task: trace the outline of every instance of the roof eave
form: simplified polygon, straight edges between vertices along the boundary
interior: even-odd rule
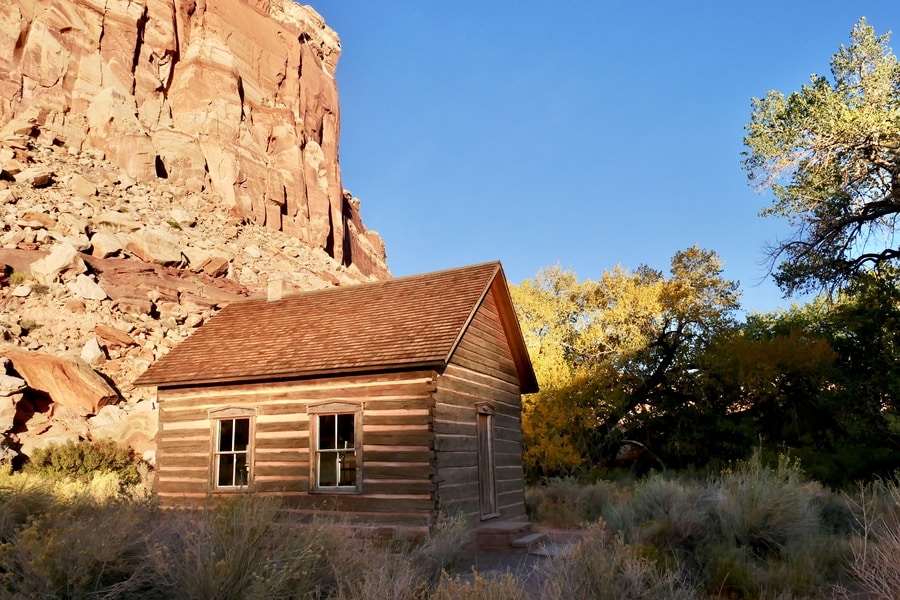
[[[140,376],[132,385],[140,387],[175,388],[237,384],[260,383],[274,381],[308,379],[320,377],[329,377],[338,375],[349,376],[379,372],[396,371],[407,371],[425,369],[441,370],[447,365],[443,360],[426,361],[362,366],[349,368],[345,367],[326,369],[319,369],[304,371],[291,371],[272,373],[263,373],[249,374],[237,376],[229,375],[218,377],[194,378],[184,378],[176,381]]]

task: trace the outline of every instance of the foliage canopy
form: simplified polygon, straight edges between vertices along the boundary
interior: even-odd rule
[[[849,47],[842,45],[831,61],[831,79],[814,74],[801,89],[787,96],[772,90],[763,98],[753,98],[751,122],[746,126],[744,167],[752,184],[772,192],[775,201],[761,214],[785,217],[792,226],[795,234],[769,249],[776,280],[787,293],[817,289],[837,289],[861,271],[878,264],[899,262],[900,250],[895,234],[900,205],[900,64],[888,45],[890,33],[878,36],[863,18],[852,28]]]

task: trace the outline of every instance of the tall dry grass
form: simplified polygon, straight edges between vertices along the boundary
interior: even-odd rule
[[[657,475],[622,486],[604,483],[590,487],[557,481],[545,496],[533,489],[529,502],[555,522],[565,510],[564,522],[586,523],[587,535],[570,556],[544,560],[537,572],[471,573],[458,561],[469,537],[463,518],[445,518],[425,540],[383,539],[352,534],[346,524],[331,518],[301,525],[284,512],[278,499],[245,494],[196,512],[160,511],[146,494],[123,490],[115,475],[99,474],[87,482],[0,473],[0,598],[134,598],[163,599],[302,598],[314,600],[518,600],[526,598],[767,598],[900,598],[900,486],[895,482],[878,482],[851,496],[836,494],[805,478],[796,462],[766,465],[758,457],[710,477]]]
[[[856,590],[870,598],[887,599],[900,598],[900,483],[895,480],[886,482],[880,481],[861,487],[858,494],[852,497],[855,518],[858,529],[852,544],[853,559],[851,565]],[[849,597],[853,596],[844,588],[844,596]]]

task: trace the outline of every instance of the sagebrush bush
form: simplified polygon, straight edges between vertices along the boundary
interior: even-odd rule
[[[27,473],[67,477],[88,482],[97,472],[115,473],[123,486],[135,486],[142,482],[142,460],[136,456],[131,448],[120,446],[111,438],[94,441],[83,440],[76,442],[70,440],[62,444],[53,444],[34,450],[23,470]]]
[[[385,540],[370,536],[360,535],[349,538],[341,532],[341,525],[327,520],[319,524],[339,533],[325,539],[330,584],[326,597],[341,600],[413,600],[425,597],[439,583],[444,572],[456,564],[461,556],[469,539],[468,525],[463,515],[441,516],[431,534],[423,539],[398,539]]]
[[[576,547],[571,556],[551,559],[545,568],[544,583],[540,597],[549,600],[569,600],[575,598],[589,598],[693,600],[698,597],[697,591],[687,578],[676,568],[672,569],[652,555],[648,557],[640,546],[626,544],[621,536],[612,536],[604,524],[600,523],[590,527],[588,534]]]
[[[204,510],[200,513],[168,513],[154,532],[153,547],[161,550],[153,556],[157,578],[157,588],[162,597],[176,599],[213,598],[219,600],[259,599],[305,597],[312,593],[324,579],[324,530],[317,528],[301,528],[278,518],[282,502],[277,498],[242,494]]]
[[[612,492],[614,483],[600,481],[593,484],[582,484],[573,478],[551,478],[538,485],[530,487],[526,490],[525,497],[526,508],[531,520],[544,523],[554,527],[570,528],[595,521],[600,518]]]
[[[854,513],[858,527],[852,546],[853,557],[851,571],[863,593],[875,598],[900,598],[900,532],[900,483],[893,481],[877,481],[861,488],[859,493],[853,500]]]
[[[840,511],[832,510],[827,524],[822,514],[824,506],[836,507],[837,503],[826,498],[831,494],[815,483],[807,481],[796,463],[783,459],[777,465],[767,466],[758,454],[704,480],[666,474],[653,474],[624,492],[613,495],[604,513],[604,520],[612,531],[619,533],[626,544],[653,549],[663,557],[660,562],[671,568],[677,565],[684,577],[701,585],[711,594],[732,594],[749,597],[772,596],[772,589],[803,596],[821,596],[846,575],[842,563],[849,558],[847,541],[835,532],[840,530]]]
[[[523,582],[513,574],[508,572],[496,577],[484,577],[475,572],[470,580],[458,576],[452,577],[444,573],[437,587],[431,596],[429,600],[528,600],[533,597],[526,591]]]
[[[12,539],[16,529],[26,524],[30,516],[43,514],[53,505],[56,499],[56,495],[51,487],[47,485],[41,478],[24,476],[4,471],[0,475],[0,543],[8,542]]]
[[[30,516],[26,524],[18,529],[13,540],[0,546],[0,572],[4,572],[4,590],[24,598],[122,598],[137,597],[152,588],[153,574],[147,561],[148,537],[155,518],[155,511],[150,505],[127,502],[110,502],[100,505],[87,497],[56,503],[41,513]]]

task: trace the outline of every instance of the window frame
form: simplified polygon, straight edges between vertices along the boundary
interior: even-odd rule
[[[255,424],[256,410],[251,408],[235,407],[228,407],[219,409],[213,409],[208,412],[211,427],[210,444],[210,454],[209,485],[211,490],[217,492],[235,493],[252,490],[254,486],[255,454]],[[222,423],[226,421],[244,420],[248,420],[248,440],[246,450],[242,452],[228,451],[224,452],[219,450],[219,445]],[[224,455],[236,455],[241,454],[246,454],[247,483],[243,485],[219,485],[219,473],[220,457]]]
[[[360,403],[337,401],[329,401],[306,406],[309,419],[310,440],[309,447],[309,492],[319,494],[357,494],[362,493],[363,470],[362,453],[363,446],[362,435],[363,431],[362,424],[363,407]],[[319,430],[320,417],[332,415],[346,415],[351,413],[354,419],[353,426],[354,444],[353,453],[355,461],[355,486],[323,486],[319,485],[320,458],[319,441],[321,434]],[[337,448],[329,452],[340,453],[341,449]]]

